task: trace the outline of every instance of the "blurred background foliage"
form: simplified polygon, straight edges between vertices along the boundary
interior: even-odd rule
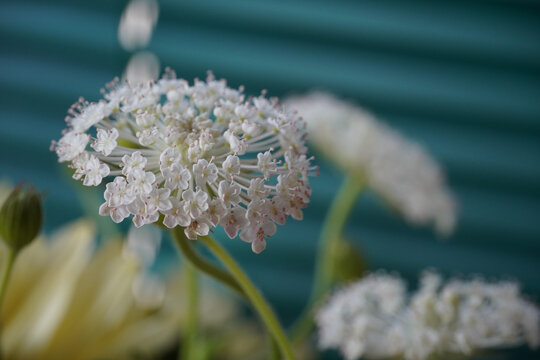
[[[346,228],[346,237],[358,245],[369,268],[398,271],[412,281],[424,267],[436,267],[446,274],[480,273],[490,277],[511,277],[523,282],[525,291],[538,301],[540,292],[540,5],[537,1],[472,0],[423,1],[283,0],[263,2],[247,0],[159,0],[160,16],[148,49],[156,54],[163,66],[171,66],[183,79],[203,78],[209,69],[235,87],[245,84],[248,94],[256,95],[264,88],[274,97],[303,92],[313,88],[324,89],[361,104],[392,126],[423,145],[442,163],[460,206],[458,229],[453,237],[441,242],[429,229],[412,229],[370,194],[363,194]],[[18,0],[0,2],[0,177],[13,181],[28,180],[47,192],[45,204],[45,228],[47,232],[86,213],[85,208],[96,209],[101,201],[98,190],[80,197],[76,183],[58,166],[55,154],[49,151],[50,140],[59,139],[67,109],[80,96],[96,101],[104,84],[122,73],[131,54],[120,47],[117,37],[118,21],[127,1]],[[217,233],[273,304],[284,322],[289,324],[300,311],[309,294],[318,235],[324,214],[343,177],[330,164],[319,161],[322,175],[312,180],[313,196],[302,223],[291,220],[269,241],[267,250],[258,256],[251,253],[250,246]],[[162,249],[162,265],[177,256],[171,246]]]

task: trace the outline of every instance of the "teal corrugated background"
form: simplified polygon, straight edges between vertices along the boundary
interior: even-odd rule
[[[396,269],[412,280],[424,266],[433,266],[447,273],[480,273],[490,276],[507,276],[522,280],[525,290],[538,300],[540,291],[540,6],[534,1],[331,1],[285,0],[266,2],[245,0],[213,1],[160,1],[160,19],[149,47],[165,65],[173,67],[183,78],[203,77],[209,68],[235,86],[243,84],[252,95],[265,88],[272,96],[304,91],[313,87],[326,89],[361,103],[403,133],[425,145],[446,168],[448,177],[461,205],[459,229],[449,241],[439,242],[429,229],[412,229],[387,211],[368,193],[358,204],[345,233],[362,248],[371,268]],[[48,150],[51,139],[58,139],[67,108],[81,95],[95,101],[101,87],[121,72],[130,55],[121,49],[116,38],[117,25],[125,2],[103,1],[2,1],[0,7],[0,177],[15,181],[27,179],[48,192],[46,203],[46,227],[48,231],[82,214],[72,182],[63,176],[54,154]],[[341,180],[341,175],[323,162],[321,176],[313,180],[313,200],[303,222],[291,221],[277,232],[264,253],[256,257],[242,241],[223,239],[277,308],[281,316],[289,321],[297,314],[309,292],[317,234],[326,209]]]

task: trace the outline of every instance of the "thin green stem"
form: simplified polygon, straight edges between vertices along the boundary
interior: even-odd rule
[[[0,281],[0,315],[2,308],[3,303],[6,293],[7,287],[17,253],[16,251],[6,246],[6,256],[4,260],[6,261],[3,271],[1,280]]]
[[[199,270],[210,276],[216,280],[225,284],[240,295],[247,301],[251,301],[246,295],[235,279],[226,272],[201,257],[193,250],[189,239],[187,239],[182,229],[180,228],[171,229],[171,233],[178,247],[181,252],[191,264]],[[270,332],[271,344],[270,354],[272,359],[279,359],[279,347]],[[179,352],[179,355],[185,356],[183,352]]]
[[[202,272],[206,274],[229,287],[233,290],[243,296],[243,290],[232,276],[220,268],[201,257],[194,251],[190,243],[191,240],[187,239],[183,230],[180,226],[175,228],[171,229],[171,233],[179,249],[189,262]]]
[[[217,258],[218,258],[234,277],[246,295],[261,318],[268,330],[273,336],[280,349],[283,356],[286,360],[291,360],[295,359],[290,343],[286,336],[284,331],[271,308],[264,298],[242,269],[223,247],[217,242],[209,236],[203,236],[199,238]]]
[[[269,339],[270,345],[269,343],[270,348],[269,355],[269,360],[280,360],[281,356],[280,355],[280,350],[279,346],[276,342],[274,338],[273,338],[270,333]]]
[[[344,181],[329,210],[322,228],[319,246],[318,258],[312,297],[312,301],[318,299],[328,291],[332,283],[333,258],[332,257],[333,250],[341,240],[341,236],[348,217],[353,208],[359,194],[364,186],[364,183],[357,178],[348,176]]]
[[[187,262],[186,267],[186,283],[188,299],[187,308],[187,331],[184,340],[182,350],[179,354],[183,360],[192,360],[197,359],[197,346],[199,330],[199,309],[198,305],[199,301],[199,291],[197,271],[193,265]]]
[[[8,283],[13,269],[15,259],[18,253],[18,251],[6,246],[6,252],[4,260],[6,262],[4,268],[2,272],[2,277],[0,281],[0,317],[2,313],[2,308],[4,300],[7,290]],[[0,346],[1,344],[1,339],[2,331],[1,326],[2,322],[0,318]],[[2,353],[2,349],[0,347],[0,359],[3,359]]]
[[[360,193],[364,186],[364,181],[357,177],[347,176],[344,181],[334,199],[328,211],[320,233],[319,247],[317,257],[315,275],[310,300],[306,308],[301,316],[292,327],[292,338],[294,342],[300,342],[308,336],[314,325],[313,319],[315,306],[322,297],[331,287],[333,279],[334,260],[332,255],[340,242],[342,233],[348,217],[353,208]]]

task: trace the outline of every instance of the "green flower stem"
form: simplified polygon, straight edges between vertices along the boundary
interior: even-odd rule
[[[199,291],[197,271],[193,265],[187,262],[186,267],[186,283],[188,299],[187,310],[187,335],[184,339],[182,350],[179,354],[183,360],[192,360],[197,359],[197,347],[199,328],[199,309],[198,305],[199,299]]]
[[[179,227],[171,230],[171,233],[180,251],[193,266],[216,280],[225,284],[244,298],[246,301],[250,301],[238,283],[226,272],[201,257],[193,250],[189,239],[186,238],[182,228]],[[272,359],[279,359],[279,346],[271,333],[271,348],[270,355]],[[182,351],[178,354],[184,356]]]
[[[290,344],[282,328],[273,311],[261,294],[238,264],[221,245],[209,236],[203,236],[199,238],[208,248],[223,264],[235,278],[242,289],[251,302],[253,306],[258,313],[269,332],[273,335],[274,339],[279,347],[283,356],[287,360],[294,360],[295,358]]]
[[[354,177],[348,176],[344,181],[329,210],[322,228],[318,254],[317,257],[317,266],[315,276],[315,281],[311,300],[316,301],[330,289],[333,278],[332,270],[334,265],[332,256],[333,250],[341,240],[341,236],[348,217],[353,208],[360,193],[364,186],[364,182]]]
[[[0,281],[0,315],[1,313],[2,307],[6,292],[9,280],[17,253],[15,250],[7,246],[4,248],[6,249],[5,260],[6,262],[3,270],[2,277]]]
[[[313,328],[314,324],[313,320],[315,307],[320,299],[330,290],[333,279],[333,270],[334,266],[332,254],[341,240],[341,236],[348,217],[365,183],[361,178],[351,176],[347,176],[344,181],[335,197],[327,214],[321,230],[316,265],[315,275],[310,300],[306,308],[301,316],[293,326],[291,331],[293,342],[300,342],[306,338]]]
[[[171,233],[180,251],[194,267],[218,281],[224,284],[244,297],[243,290],[232,276],[220,268],[201,257],[194,251],[190,243],[191,240],[187,239],[182,227],[178,227],[171,229]]]
[[[276,342],[274,338],[273,338],[270,333],[269,340],[270,342],[269,347],[270,351],[269,352],[269,360],[280,360],[281,358],[280,354],[280,350],[279,346]]]

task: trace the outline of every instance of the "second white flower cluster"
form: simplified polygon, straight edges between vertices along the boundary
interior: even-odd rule
[[[436,230],[443,235],[448,235],[453,232],[456,220],[456,207],[453,197],[447,187],[444,175],[436,161],[418,144],[406,138],[357,105],[344,101],[325,93],[314,93],[304,96],[293,97],[287,100],[288,104],[299,112],[306,121],[311,140],[320,152],[348,173],[365,180],[367,186],[382,197],[410,223],[421,225],[433,224]]]
[[[428,271],[422,276],[419,290],[408,298],[405,283],[400,277],[381,273],[371,274],[358,282],[336,293],[328,303],[319,310],[317,317],[321,348],[338,348],[348,360],[362,358],[377,359],[401,357],[407,360],[422,360],[434,358],[447,358],[458,355],[464,357],[472,355],[475,351],[514,346],[526,343],[533,349],[540,344],[540,310],[521,296],[518,284],[511,282],[492,283],[477,279],[469,281],[452,280],[443,285],[440,275]]]

